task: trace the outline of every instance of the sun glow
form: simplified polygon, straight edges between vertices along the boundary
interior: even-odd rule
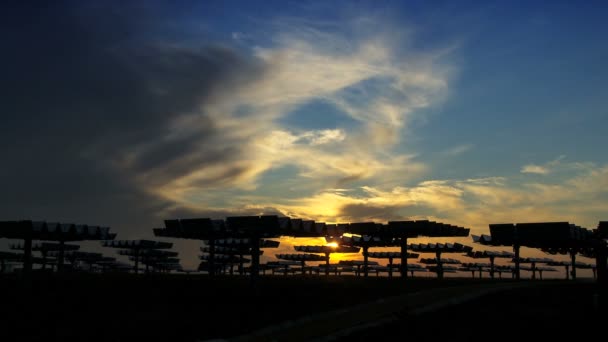
[[[330,242],[325,245],[333,248],[337,248],[338,246],[339,245],[335,242]]]

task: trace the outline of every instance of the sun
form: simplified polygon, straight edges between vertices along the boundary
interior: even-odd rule
[[[333,248],[337,248],[338,246],[339,245],[335,242],[330,242],[325,245]]]

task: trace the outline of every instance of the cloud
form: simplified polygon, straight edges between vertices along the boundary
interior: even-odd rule
[[[278,33],[270,32],[272,44],[253,47],[253,57],[266,66],[261,77],[231,93],[230,97],[205,105],[206,112],[215,120],[220,135],[227,139],[232,136],[244,143],[241,147],[243,158],[225,161],[220,165],[205,166],[184,177],[176,178],[158,191],[161,195],[189,205],[197,205],[191,200],[202,187],[207,191],[216,191],[220,198],[228,187],[254,191],[266,185],[260,181],[268,171],[293,166],[296,172],[288,176],[308,185],[307,192],[317,192],[327,188],[342,187],[363,181],[395,184],[424,171],[427,167],[413,156],[398,152],[407,121],[416,111],[441,100],[447,88],[448,71],[433,53],[417,54],[402,46],[398,49],[392,44],[396,38],[376,29],[361,33],[348,26],[342,27],[346,33],[330,30],[311,21],[277,20],[274,27]],[[296,110],[314,101],[322,101],[334,107],[336,115],[355,122],[354,126],[338,126],[309,130],[287,125],[281,120],[292,115],[305,115]],[[226,183],[218,183],[213,175],[230,171],[233,167],[240,171]],[[199,203],[202,207],[211,203]],[[395,27],[395,36],[400,31]]]
[[[521,172],[524,173],[543,174],[547,174],[551,171],[547,168],[542,166],[531,164],[522,167]]]
[[[149,232],[153,215],[172,205],[172,201],[154,191],[173,180],[189,176],[193,170],[220,165],[241,155],[244,141],[219,135],[217,120],[201,110],[201,106],[218,101],[227,94],[227,89],[236,89],[265,73],[263,63],[229,47],[205,42],[195,47],[164,44],[162,39],[151,35],[168,22],[163,13],[152,8],[121,7],[120,11],[101,5],[82,5],[58,2],[45,7],[16,6],[4,12],[3,33],[7,53],[0,55],[2,64],[12,66],[5,75],[1,90],[7,100],[2,103],[4,134],[0,137],[2,153],[9,167],[0,169],[2,188],[12,200],[1,209],[4,217],[63,219],[94,224],[111,224],[130,228],[126,231]],[[210,182],[227,183],[247,172],[246,168],[230,167],[209,177]],[[178,133],[173,128],[190,124]]]
[[[473,144],[460,144],[462,145],[457,145],[443,151],[443,154],[449,156],[457,156],[469,151],[473,148]]]
[[[572,166],[572,164],[562,164],[562,160],[566,158],[566,156],[562,155],[555,159],[542,165],[529,164],[522,167],[520,172],[523,173],[541,174],[544,175],[548,174],[558,169],[564,169],[565,167]]]
[[[117,6],[58,1],[43,8],[25,5],[4,11],[2,35],[6,52],[0,56],[0,63],[13,66],[3,75],[3,129],[0,147],[6,167],[0,169],[3,192],[12,201],[1,208],[2,216],[74,221],[115,226],[127,236],[150,236],[152,227],[171,215],[282,212],[291,208],[273,203],[254,209],[249,206],[265,188],[264,176],[275,170],[292,170],[277,182],[286,186],[271,196],[296,198],[291,192],[331,195],[327,190],[371,184],[376,188],[389,188],[421,174],[428,168],[413,155],[400,152],[403,137],[417,111],[444,99],[450,74],[442,59],[444,52],[418,51],[408,45],[407,34],[397,27],[381,29],[381,20],[353,21],[339,30],[315,23],[278,19],[268,29],[270,39],[263,45],[243,46],[256,38],[247,31],[236,34],[237,46],[214,42],[200,33],[184,32],[175,22],[184,15],[181,9],[161,4]],[[319,100],[334,108],[336,116],[345,118],[334,126],[315,129],[287,125],[283,119],[296,114],[298,109]],[[325,215],[329,217],[340,208],[327,209]],[[367,25],[364,31],[354,23]]]
[[[385,222],[391,220],[416,219],[430,219],[471,228],[477,233],[487,233],[488,224],[506,222],[567,221],[591,228],[595,227],[608,207],[605,200],[608,196],[607,187],[601,185],[608,185],[608,166],[592,166],[588,165],[564,181],[546,178],[545,182],[527,183],[514,178],[498,177],[458,180],[442,180],[424,181],[409,187],[399,186],[386,190],[370,186],[363,186],[357,191],[325,191],[306,198],[295,198],[288,201],[259,198],[257,202],[274,207],[288,215],[330,222],[351,222],[368,221]]]

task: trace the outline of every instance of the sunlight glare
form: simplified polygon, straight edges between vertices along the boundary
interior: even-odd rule
[[[338,246],[339,245],[335,242],[330,242],[325,245],[333,248],[337,248]]]

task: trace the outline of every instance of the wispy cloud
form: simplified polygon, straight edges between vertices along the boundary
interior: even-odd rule
[[[530,164],[529,164],[524,166],[523,166],[521,170],[521,173],[525,173],[542,174],[547,174],[551,171],[546,167],[538,165]]]
[[[412,155],[400,153],[397,148],[407,130],[406,122],[416,111],[442,99],[447,89],[449,71],[438,58],[445,52],[419,52],[407,46],[407,39],[398,43],[394,39],[406,37],[402,29],[395,27],[390,29],[382,28],[383,22],[365,21],[370,30],[365,31],[351,27],[343,27],[342,33],[310,21],[276,20],[273,25],[280,28],[271,40],[273,44],[253,47],[253,57],[263,65],[264,72],[260,77],[237,88],[227,96],[218,96],[203,106],[203,112],[215,122],[214,131],[221,138],[217,143],[227,142],[238,150],[234,158],[223,158],[216,163],[203,164],[155,189],[161,195],[176,201],[192,198],[191,194],[200,190],[211,191],[217,189],[219,197],[228,188],[238,188],[251,191],[264,186],[259,179],[268,171],[287,166],[294,166],[298,173],[290,175],[309,185],[308,192],[317,192],[364,180],[374,183],[395,184],[420,174],[426,167]],[[280,121],[302,106],[320,100],[334,106],[336,116],[342,115],[355,121],[355,127],[328,127],[314,131],[286,126]],[[195,118],[179,129],[191,129],[200,125]],[[219,179],[222,174],[234,174],[234,177]]]
[[[457,156],[467,152],[471,150],[474,146],[473,144],[468,143],[466,144],[462,144],[451,147],[443,151],[442,154],[446,156]]]
[[[545,175],[550,173],[561,166],[562,166],[562,161],[566,157],[563,155],[555,159],[542,165],[533,164],[529,164],[522,167],[520,172],[525,173],[540,174]]]

